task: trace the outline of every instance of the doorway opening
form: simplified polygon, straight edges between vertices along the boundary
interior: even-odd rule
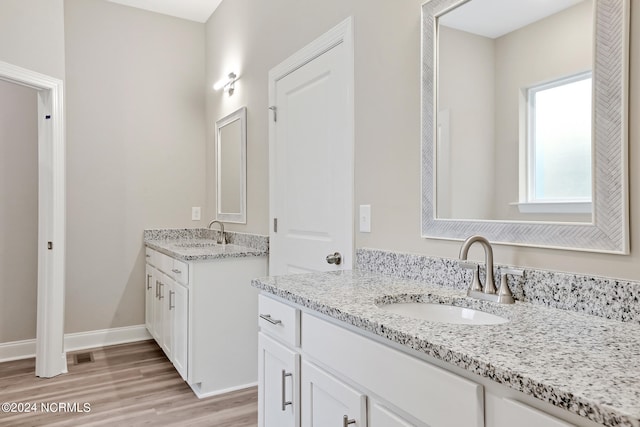
[[[52,377],[67,371],[66,358],[64,350],[64,300],[65,260],[65,142],[63,84],[61,80],[4,62],[0,62],[0,79],[9,82],[35,89],[37,94],[38,160],[38,234],[37,263],[38,267],[37,282],[36,361],[36,375],[40,377]]]

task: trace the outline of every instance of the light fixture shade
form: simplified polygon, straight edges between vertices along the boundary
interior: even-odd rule
[[[234,88],[234,84],[237,79],[237,75],[233,72],[232,72],[228,74],[228,76],[220,80],[214,84],[213,89],[216,90],[224,89],[229,91],[230,96],[233,92]]]

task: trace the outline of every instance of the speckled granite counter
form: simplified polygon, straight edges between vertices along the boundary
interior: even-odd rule
[[[215,244],[215,231],[204,229],[169,229],[165,230],[144,230],[144,242],[146,246],[177,259],[188,261],[202,261],[226,258],[268,256],[268,237],[241,233],[227,232],[225,234],[229,243],[222,245]]]
[[[507,306],[465,298],[465,291],[431,286],[419,281],[390,277],[370,272],[346,271],[334,273],[316,273],[255,279],[252,283],[257,288],[464,369],[607,426],[640,426],[640,324],[620,322],[574,312],[520,302]],[[479,309],[508,318],[510,322],[500,325],[475,326],[434,323],[400,316],[380,310],[377,305],[393,302],[409,301],[442,302]]]

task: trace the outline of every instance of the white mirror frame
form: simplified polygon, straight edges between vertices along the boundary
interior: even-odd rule
[[[246,224],[246,149],[247,145],[246,116],[246,107],[243,107],[217,121],[215,125],[215,132],[216,140],[215,147],[216,169],[216,219],[225,222]],[[220,155],[221,151],[221,132],[224,127],[238,120],[240,121],[241,133],[241,160],[240,171],[241,175],[240,190],[240,213],[221,212],[221,208],[222,183],[221,176],[221,164],[223,160]]]
[[[629,254],[628,157],[628,63],[629,41],[629,0],[594,0],[594,66],[593,70],[594,102],[593,121],[594,125],[593,172],[594,182],[592,223],[535,222],[441,219],[436,218],[435,146],[436,130],[437,44],[436,21],[439,16],[470,0],[432,0],[422,5],[422,237],[439,239],[462,240],[479,233],[494,243],[522,246],[538,247],[621,254]]]

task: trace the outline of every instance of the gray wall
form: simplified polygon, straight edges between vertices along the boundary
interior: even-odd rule
[[[38,139],[37,116],[37,95],[35,90],[0,80],[0,296],[0,343],[32,339],[36,336],[37,245],[38,239]]]
[[[0,61],[6,62],[64,80],[65,57],[64,52],[64,23],[63,0],[1,0],[0,6]]]
[[[0,44],[0,60],[66,79],[67,113],[68,242],[67,261],[66,333],[143,324],[143,278],[142,229],[150,227],[180,227],[201,226],[213,215],[214,171],[205,161],[213,159],[214,121],[244,105],[248,107],[248,212],[246,225],[229,225],[230,229],[268,234],[268,121],[267,71],[345,18],[353,15],[355,28],[355,205],[372,204],[372,234],[356,233],[356,245],[456,258],[460,243],[420,239],[420,0],[393,2],[387,0],[259,1],[242,0],[224,1],[205,26],[97,0],[65,0],[36,0],[1,0],[0,5],[0,37],[11,42]],[[631,257],[503,246],[496,247],[496,262],[640,280],[640,252],[634,249],[640,244],[639,169],[640,121],[630,121]],[[232,68],[241,75],[233,97],[212,90],[213,83]],[[640,112],[640,86],[636,76],[630,83],[630,118]],[[640,34],[632,31],[631,76],[637,75],[640,64]],[[190,206],[203,206],[207,202],[202,222],[190,222]],[[640,26],[640,8],[632,9],[631,28]]]
[[[460,242],[427,240],[420,237],[420,23],[422,0],[395,2],[384,0],[328,0],[318,1],[276,0],[268,1],[235,0],[223,2],[207,23],[207,117],[221,117],[241,105],[248,107],[249,196],[247,225],[232,227],[268,234],[268,117],[267,74],[270,69],[348,16],[354,16],[355,36],[355,204],[372,204],[372,233],[356,233],[356,246],[377,248],[456,258],[460,247]],[[531,248],[500,246],[495,249],[496,262],[526,266],[640,280],[640,251],[634,249],[640,245],[640,199],[638,191],[640,184],[640,158],[637,152],[640,145],[640,120],[630,120],[631,256],[622,256]],[[237,65],[241,79],[232,98],[211,89],[212,83],[232,67]],[[640,32],[631,31],[631,76],[637,76],[640,65]],[[630,118],[636,117],[640,108],[640,87],[637,77],[632,77],[630,88]],[[631,29],[640,27],[640,8],[631,8]],[[208,148],[212,143],[212,122],[208,122]],[[213,200],[209,189],[209,204]]]
[[[144,320],[144,260],[142,234],[144,228],[201,226],[200,222],[191,222],[191,206],[205,206],[204,70],[204,25],[98,0],[66,0],[65,5],[65,31],[67,87],[67,234],[66,333],[142,324]]]

